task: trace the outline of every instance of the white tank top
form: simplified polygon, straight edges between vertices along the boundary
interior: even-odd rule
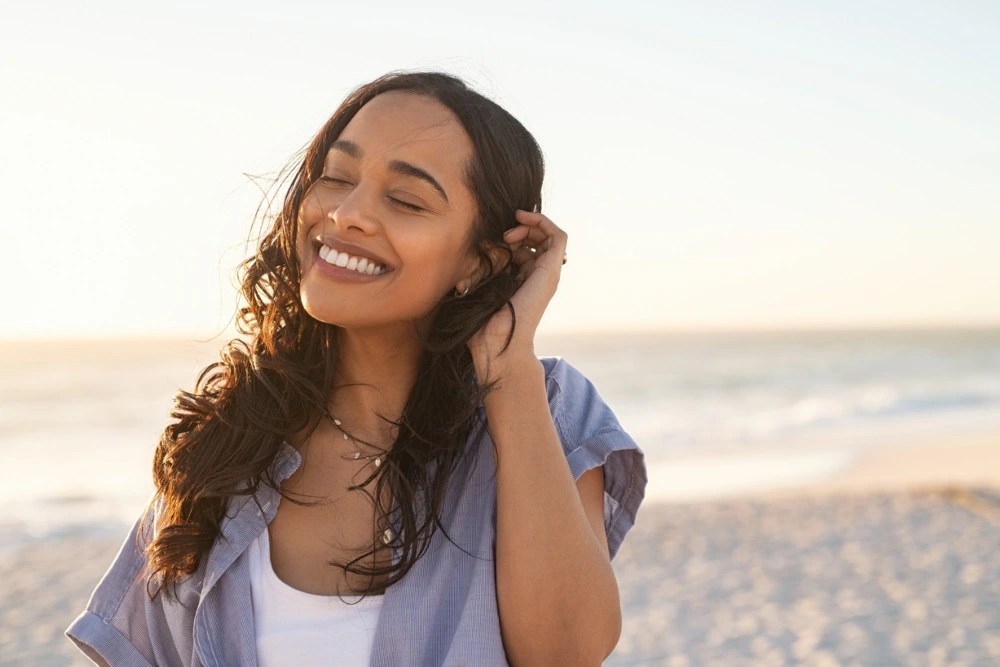
[[[363,600],[359,596],[316,595],[296,589],[279,579],[273,569],[270,557],[269,529],[265,528],[248,550],[257,655],[259,667],[279,667],[283,666],[306,667],[336,665],[368,667],[374,634],[384,595],[370,595]]]

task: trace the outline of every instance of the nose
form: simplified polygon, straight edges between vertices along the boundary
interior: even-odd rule
[[[359,188],[354,188],[339,204],[335,205],[327,212],[327,216],[334,224],[338,230],[347,230],[353,228],[367,234],[372,232],[378,226],[378,221],[367,212],[368,208],[364,201],[364,195]]]

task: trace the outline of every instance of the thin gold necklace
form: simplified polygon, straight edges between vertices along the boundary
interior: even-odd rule
[[[354,461],[363,457],[368,461],[362,468],[367,467],[368,464],[374,461],[376,469],[381,465],[381,454],[371,455],[364,454],[358,446],[356,439],[351,436],[343,429],[341,421],[333,416],[324,407],[323,410],[325,416],[332,421],[335,425],[343,434],[344,439],[352,442],[356,450],[353,456]],[[391,528],[386,528],[382,535],[382,540],[383,544],[389,544],[393,536],[393,532]]]
[[[372,455],[364,454],[358,446],[358,441],[347,433],[342,426],[342,422],[329,413],[324,407],[323,409],[325,416],[331,420],[342,433],[344,439],[350,441],[354,446],[356,450],[353,456],[354,461],[364,457],[368,462],[363,467],[367,466],[370,462],[374,461],[376,469],[381,466],[381,454]]]

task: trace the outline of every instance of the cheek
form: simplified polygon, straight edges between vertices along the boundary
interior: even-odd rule
[[[312,249],[311,245],[308,240],[308,231],[310,226],[306,224],[300,218],[295,234],[295,252],[299,262],[300,266],[304,267],[307,260]]]
[[[445,235],[430,233],[425,229],[408,231],[394,235],[392,241],[404,259],[404,268],[408,269],[411,275],[411,279],[416,286],[428,292],[435,292],[441,290],[451,281],[456,270],[457,250],[452,240]]]
[[[305,261],[313,251],[312,244],[308,241],[311,230],[316,230],[323,220],[325,210],[318,198],[310,193],[303,201],[299,208],[296,224],[296,243],[297,251],[300,261]]]
[[[304,198],[302,203],[299,208],[298,214],[300,223],[311,225],[315,224],[322,219],[324,210],[321,200],[310,190]]]

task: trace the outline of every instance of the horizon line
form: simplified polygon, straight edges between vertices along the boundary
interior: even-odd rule
[[[741,325],[721,326],[702,325],[698,326],[646,326],[640,325],[615,328],[562,328],[536,331],[536,338],[581,337],[622,334],[635,335],[660,335],[777,334],[915,332],[976,331],[1000,330],[1000,321],[993,322],[935,323],[829,324],[806,324],[770,326]],[[86,333],[57,335],[45,334],[40,335],[0,337],[0,344],[115,342],[167,341],[207,344],[217,339],[228,341],[234,338],[244,338],[243,334],[234,330],[224,330],[209,338],[205,339],[205,333],[176,331],[116,335],[107,333],[93,334]]]

